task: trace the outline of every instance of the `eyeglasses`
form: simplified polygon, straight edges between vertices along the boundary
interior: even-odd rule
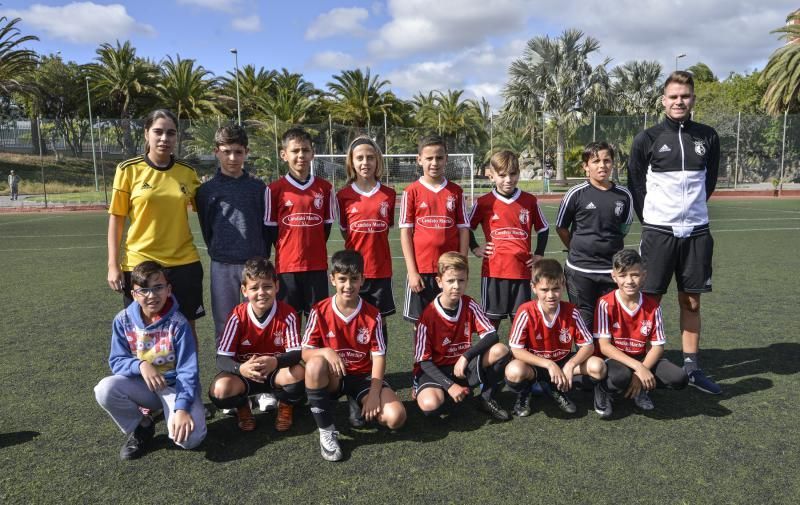
[[[133,293],[138,296],[146,297],[152,294],[155,295],[159,294],[168,286],[164,284],[158,284],[148,288],[138,288],[133,290]]]

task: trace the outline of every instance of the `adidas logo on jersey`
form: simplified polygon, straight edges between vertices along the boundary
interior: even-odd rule
[[[328,338],[333,338],[335,337],[335,333],[333,331],[329,331],[327,335]]]
[[[426,202],[421,202],[419,206],[420,209],[428,208],[428,206]]]
[[[659,153],[667,152],[671,152],[671,150],[669,146],[665,144],[659,149]]]
[[[616,329],[620,329],[621,327],[619,323],[615,322],[616,323],[613,323],[612,327]]]
[[[349,213],[354,214],[358,212],[357,208],[356,207],[352,207],[349,211]]]
[[[289,207],[293,206],[293,202],[291,200],[287,200],[285,203],[286,208],[287,207]]]
[[[500,218],[497,214],[493,214],[492,221],[499,220]]]
[[[148,189],[152,189],[152,186],[150,185],[146,182],[144,182],[141,187],[142,190]]]
[[[541,334],[537,334],[535,338],[537,340],[543,340],[543,338]]]
[[[595,203],[591,202],[585,207],[588,210],[592,210],[596,209]]]
[[[446,336],[443,340],[443,345],[449,345],[451,342],[451,340],[447,337]]]
[[[247,339],[246,339],[240,344],[244,345],[248,345],[246,346],[252,345],[250,341]]]

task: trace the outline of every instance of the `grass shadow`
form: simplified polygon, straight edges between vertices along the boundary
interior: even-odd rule
[[[21,444],[28,443],[40,435],[40,432],[34,431],[18,431],[20,432],[0,433],[0,449]]]

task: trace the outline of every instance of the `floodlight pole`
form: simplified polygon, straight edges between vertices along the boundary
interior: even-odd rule
[[[683,53],[682,53],[675,56],[675,71],[679,70],[678,69],[678,60],[687,56],[687,54]]]
[[[237,112],[238,124],[240,127],[242,123],[241,116],[240,98],[239,83],[239,78],[238,55],[238,51],[235,47],[229,50],[234,55],[235,63],[235,74],[236,90],[237,108]]]
[[[91,100],[89,86],[89,78],[87,75],[85,78],[89,116],[91,145],[92,147],[92,155],[94,172],[95,184],[95,192],[99,191],[98,178],[96,156],[95,151],[93,131],[92,111],[91,106]]]

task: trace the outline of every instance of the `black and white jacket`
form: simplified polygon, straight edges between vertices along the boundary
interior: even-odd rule
[[[708,211],[706,202],[715,189],[718,173],[720,153],[719,137],[712,127],[688,120],[680,123],[666,117],[663,122],[645,130],[636,136],[633,143],[628,168],[628,183],[634,202],[634,209],[643,226],[672,234],[677,237],[684,237],[708,232]]]

